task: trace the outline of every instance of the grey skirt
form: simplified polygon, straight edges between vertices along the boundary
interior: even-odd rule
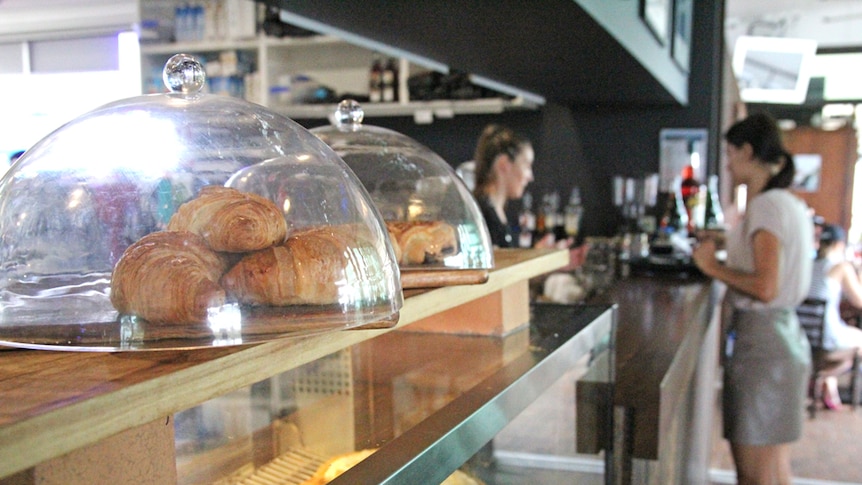
[[[728,349],[724,365],[723,406],[724,437],[732,443],[751,445],[771,445],[796,441],[801,435],[811,369],[811,355],[809,343],[793,309],[743,310],[736,309],[729,330],[735,334],[732,349]]]

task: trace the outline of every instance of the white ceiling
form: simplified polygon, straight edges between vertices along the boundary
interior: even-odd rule
[[[851,10],[862,10],[862,0],[726,0],[726,15],[729,17],[746,17],[758,14],[769,14],[781,10],[798,10],[808,12],[813,12],[826,8],[834,8]]]
[[[728,40],[733,41],[737,35],[755,35],[810,38],[816,39],[821,47],[862,47],[862,0],[726,0],[726,29]]]

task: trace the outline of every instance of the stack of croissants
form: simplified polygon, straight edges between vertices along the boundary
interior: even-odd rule
[[[282,211],[270,200],[261,196],[221,186],[207,186],[193,199],[180,206],[164,230],[148,234],[127,248],[114,267],[111,282],[111,302],[121,314],[138,316],[151,323],[205,323],[209,310],[231,302],[255,306],[324,305],[338,302],[338,282],[343,279],[355,249],[374,244],[370,233],[362,224],[325,225],[299,230],[290,234]],[[399,264],[420,264],[433,262],[458,250],[455,232],[451,225],[437,221],[413,223],[386,223]]]

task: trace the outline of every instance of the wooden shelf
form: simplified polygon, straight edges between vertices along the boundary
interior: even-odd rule
[[[280,340],[256,345],[207,349],[102,353],[55,352],[11,349],[0,350],[0,451],[0,479],[75,450],[89,446],[119,433],[151,422],[315,360],[336,351],[491,294],[528,279],[568,265],[568,252],[563,250],[497,250],[495,254],[495,267],[485,284],[406,291],[398,325],[392,328],[343,331]]]

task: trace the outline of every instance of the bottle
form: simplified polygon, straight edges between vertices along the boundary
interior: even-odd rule
[[[680,186],[680,192],[687,215],[688,221],[686,228],[691,235],[695,230],[696,218],[695,216],[699,200],[700,183],[694,177],[694,169],[692,165],[688,165],[682,169],[682,178]]]
[[[175,7],[174,30],[174,37],[176,42],[184,42],[190,40],[190,31],[191,21],[190,23],[191,10],[189,5],[185,3],[181,3]]]
[[[706,188],[707,192],[705,204],[704,229],[724,229],[724,216],[720,201],[718,186],[718,175],[712,175],[708,177],[708,182]]]
[[[566,240],[567,234],[565,228],[565,214],[564,209],[561,204],[559,193],[556,191],[550,194],[550,198],[551,210],[554,215],[553,218],[553,231],[555,240],[560,241]]]
[[[567,204],[565,208],[564,217],[564,228],[567,237],[575,238],[578,234],[582,212],[581,198],[579,188],[577,187],[573,187]]]
[[[398,69],[397,69],[394,58],[389,58],[384,67],[382,73],[382,102],[392,102],[397,101],[398,75]]]
[[[681,189],[682,184],[682,180],[680,176],[676,176],[673,181],[670,191],[667,193],[665,209],[660,220],[660,236],[664,236],[669,237],[671,234],[687,230],[689,221],[687,212],[683,201]]]
[[[203,5],[196,2],[195,4],[191,5],[189,15],[190,13],[190,39],[194,41],[201,41],[204,39],[205,21],[205,9]]]
[[[546,213],[547,207],[545,206],[546,198],[547,197],[543,197],[543,203],[538,205],[536,215],[536,225],[535,229],[533,233],[533,243],[537,242],[543,238],[547,230],[546,219]]]
[[[375,54],[369,74],[369,102],[380,102],[382,99],[382,83],[383,69],[382,62],[379,55]]]
[[[528,191],[523,195],[522,202],[522,209],[518,216],[519,232],[519,238],[518,245],[522,248],[530,248],[533,244],[533,236],[536,229],[536,216],[532,210],[532,196]]]
[[[550,235],[551,243],[556,241],[555,231],[557,226],[557,208],[554,204],[554,198],[553,194],[549,193],[543,195],[543,197],[541,213],[543,217],[543,227],[540,235],[535,236],[535,240],[537,241]]]

